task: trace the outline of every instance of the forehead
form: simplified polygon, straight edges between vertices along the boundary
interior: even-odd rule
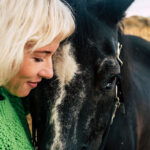
[[[114,26],[113,24],[106,22],[102,19],[96,20],[97,19],[93,20],[90,20],[89,18],[89,22],[92,21],[94,21],[94,25],[92,26],[91,24],[91,30],[88,32],[87,37],[89,37],[90,45],[88,46],[93,47],[91,46],[96,47],[97,50],[101,53],[102,53],[107,56],[114,56],[116,54],[118,42],[118,31],[117,26]],[[93,43],[92,45],[90,44]]]
[[[46,45],[35,50],[34,49],[34,53],[40,52],[38,53],[43,52],[53,52],[58,48],[59,44],[59,42],[57,41],[52,41],[52,42]]]
[[[24,47],[24,50],[31,52],[29,51],[33,52],[36,51],[51,50],[53,51],[54,48],[54,51],[56,47],[58,47],[62,39],[61,40],[60,36],[56,36],[52,41],[48,43],[48,42],[47,40],[47,44],[45,40],[45,45],[43,42],[37,41],[30,39],[32,40],[27,41]]]
[[[97,35],[96,35],[94,40],[92,39],[90,39],[90,46],[92,42],[93,44],[92,43],[93,47],[95,47],[99,54],[101,54],[101,55],[106,57],[109,56],[109,57],[114,56],[116,55],[118,47],[118,43],[117,34],[109,29],[109,31],[105,30],[99,29],[97,33]]]

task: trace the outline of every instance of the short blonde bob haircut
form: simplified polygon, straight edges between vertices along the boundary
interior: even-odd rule
[[[59,0],[0,0],[0,86],[4,85],[19,71],[21,63],[22,63],[24,55],[24,49],[26,45],[30,46],[30,51],[34,51],[36,49],[44,46],[50,43],[58,36],[61,41],[71,35],[75,28],[74,19],[72,14],[67,4],[64,3]]]

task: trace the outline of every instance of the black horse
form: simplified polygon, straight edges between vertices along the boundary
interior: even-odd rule
[[[150,43],[140,38],[132,36],[127,36],[121,33],[119,27],[119,23],[124,16],[124,12],[134,0],[68,0],[67,2],[70,4],[74,11],[76,22],[76,30],[73,36],[69,39],[63,42],[53,58],[55,75],[51,80],[43,80],[35,90],[33,90],[29,96],[31,103],[31,112],[33,119],[33,129],[34,137],[37,141],[38,150],[125,150],[150,150],[150,82],[149,78],[150,72],[149,66],[150,62]]]

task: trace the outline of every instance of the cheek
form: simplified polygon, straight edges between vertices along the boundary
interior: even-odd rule
[[[15,77],[13,78],[17,80],[17,79],[21,79],[29,75],[30,72],[29,67],[25,67],[24,65],[21,65],[21,67],[19,71]]]
[[[24,60],[17,75],[18,77],[23,78],[28,78],[33,76],[37,73],[38,69],[38,68],[31,58],[26,59],[28,58],[24,59]]]
[[[20,77],[20,79],[32,77],[34,75],[35,69],[30,67],[26,67],[28,68],[21,68],[18,74],[17,75],[19,79]]]

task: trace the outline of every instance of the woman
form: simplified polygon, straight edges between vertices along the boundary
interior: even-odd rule
[[[53,77],[52,60],[52,56],[55,52],[58,47],[60,42],[72,34],[74,30],[74,21],[71,13],[67,6],[59,0],[1,0],[0,3],[0,96],[0,149],[5,150],[28,150],[33,149],[31,142],[31,139],[21,99],[18,97],[24,97],[28,95],[33,88],[35,88],[42,79],[43,78],[49,79]]]

